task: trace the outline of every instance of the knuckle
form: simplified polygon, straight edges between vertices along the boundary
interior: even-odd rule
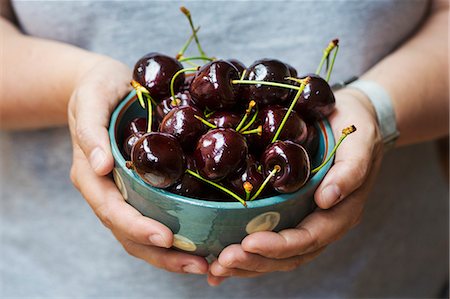
[[[75,133],[80,144],[81,145],[87,144],[90,139],[91,133],[91,128],[88,126],[81,124],[77,123],[75,130]]]

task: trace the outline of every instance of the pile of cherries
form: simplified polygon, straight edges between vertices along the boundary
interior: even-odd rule
[[[127,167],[134,170],[144,181],[152,186],[185,196],[201,199],[221,201],[237,200],[246,206],[246,201],[282,193],[290,193],[299,190],[329,159],[315,169],[311,169],[311,157],[315,156],[319,142],[319,135],[314,123],[330,115],[335,105],[335,99],[328,82],[336,54],[331,61],[326,80],[318,75],[333,50],[337,54],[338,42],[334,39],[324,51],[324,55],[316,73],[298,76],[297,71],[290,65],[275,59],[261,59],[246,67],[236,59],[221,60],[206,56],[196,35],[199,28],[194,28],[189,10],[182,6],[181,11],[187,16],[193,32],[183,48],[175,57],[153,52],[142,57],[136,63],[131,84],[135,89],[140,104],[147,112],[147,118],[135,118],[125,128],[122,152],[127,161]],[[196,43],[200,54],[194,57],[185,57],[184,53],[193,39]],[[193,61],[207,61],[203,66],[196,65]],[[182,63],[194,66],[186,69]],[[352,126],[345,136],[353,130]]]

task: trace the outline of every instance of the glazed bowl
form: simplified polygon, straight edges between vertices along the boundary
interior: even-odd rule
[[[332,164],[332,159],[322,169],[309,179],[305,186],[295,193],[279,195],[247,202],[248,208],[237,202],[208,201],[190,198],[171,193],[165,190],[152,187],[144,182],[136,173],[125,166],[126,162],[119,148],[123,143],[123,132],[127,123],[136,117],[145,117],[146,113],[136,100],[135,92],[133,90],[116,108],[111,117],[109,133],[115,164],[113,175],[116,184],[126,201],[144,215],[162,223],[171,229],[174,234],[174,247],[183,251],[202,256],[217,256],[228,245],[241,242],[244,237],[251,233],[266,230],[279,231],[283,229],[294,227],[314,209],[314,192]],[[311,159],[313,167],[319,165],[331,152],[335,142],[329,123],[325,119],[316,124],[320,137],[319,149],[315,157]]]

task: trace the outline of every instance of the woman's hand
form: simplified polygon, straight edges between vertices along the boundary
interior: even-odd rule
[[[117,239],[129,254],[142,259],[159,268],[174,272],[203,274],[207,272],[208,264],[203,258],[179,252],[169,249],[173,243],[173,235],[170,229],[158,222],[142,215],[125,201],[112,180],[105,175],[111,172],[114,166],[107,129],[111,113],[117,104],[130,90],[131,72],[128,67],[117,61],[107,58],[100,58],[93,67],[82,76],[72,94],[68,108],[69,125],[73,144],[73,163],[71,171],[71,179],[103,224],[110,229]]]
[[[246,237],[241,244],[234,244],[224,249],[216,261],[211,264],[208,277],[208,283],[212,285],[219,285],[224,278],[233,276],[242,277],[252,277],[275,271],[290,271],[311,260],[321,253],[328,245],[341,237],[360,221],[363,211],[364,205],[379,167],[382,157],[383,148],[374,110],[367,98],[357,90],[345,89],[336,93],[337,102],[335,111],[329,118],[336,140],[340,137],[343,128],[353,125],[357,126],[357,131],[347,138],[337,151],[334,164],[318,188],[315,193],[315,201],[318,207],[315,211],[303,220],[296,228],[283,230],[277,233],[273,232],[257,232]]]

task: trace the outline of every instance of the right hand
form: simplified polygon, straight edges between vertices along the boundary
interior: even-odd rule
[[[73,163],[71,171],[71,179],[74,185],[81,193],[103,224],[110,229],[116,238],[130,255],[144,260],[152,265],[172,272],[185,273],[206,274],[208,270],[208,264],[204,258],[183,253],[170,249],[173,244],[173,234],[169,228],[154,220],[143,216],[125,201],[112,180],[105,175],[111,172],[114,166],[107,129],[111,113],[117,104],[130,90],[131,71],[124,64],[109,58],[99,58],[91,69],[81,76],[73,90],[68,107],[69,126],[73,144]]]

